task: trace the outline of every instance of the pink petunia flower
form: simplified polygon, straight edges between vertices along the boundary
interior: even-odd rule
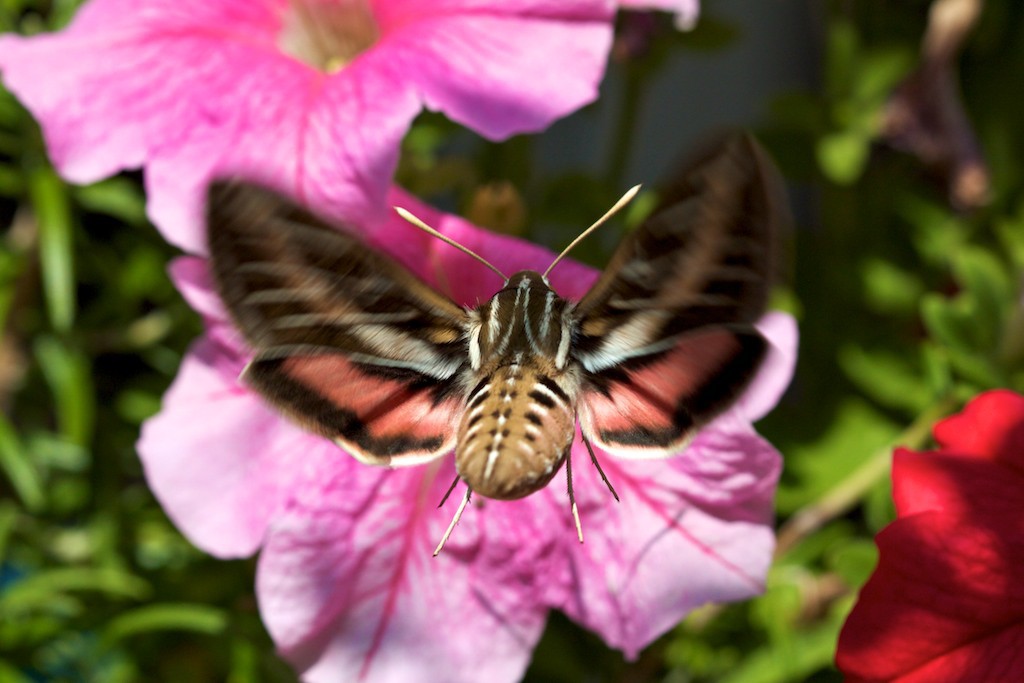
[[[438,111],[492,139],[540,129],[595,98],[612,37],[610,0],[197,0],[89,0],[65,31],[28,38],[15,35],[0,36],[0,69],[4,82],[40,121],[52,159],[64,177],[78,183],[92,182],[123,169],[145,167],[149,215],[168,240],[190,252],[203,253],[206,244],[198,230],[202,194],[210,178],[242,170],[332,214],[352,216],[382,210],[404,132],[423,107]]]
[[[219,557],[241,557],[261,549],[256,588],[263,618],[279,649],[309,681],[376,680],[515,681],[523,674],[550,609],[559,609],[631,657],[704,602],[742,599],[761,592],[773,549],[772,500],[781,462],[777,453],[750,425],[774,405],[790,379],[795,359],[796,329],[788,315],[769,314],[760,326],[773,345],[761,373],[738,405],[705,428],[682,455],[663,461],[622,461],[597,452],[623,501],[616,505],[579,444],[573,449],[574,485],[587,543],[578,544],[569,508],[564,471],[544,490],[517,501],[484,500],[467,510],[440,557],[430,556],[452,516],[457,499],[436,507],[455,474],[452,457],[417,467],[389,470],[361,465],[328,441],[304,432],[278,416],[237,379],[247,354],[211,288],[203,260],[183,257],[171,267],[179,287],[207,322],[208,332],[189,352],[159,414],[145,424],[139,448],[149,483],[172,519],[196,545]],[[396,218],[369,232],[371,241],[461,304],[489,298],[503,283],[490,270]],[[395,191],[390,198],[508,272],[547,266],[554,255],[537,246],[481,231]],[[563,295],[578,298],[595,279],[595,271],[566,261],[551,274],[552,285]]]
[[[681,31],[687,31],[694,28],[698,20],[700,9],[699,0],[618,0],[618,4],[621,8],[629,10],[659,10],[673,13],[676,27]]]
[[[938,423],[933,431],[939,450],[921,453],[897,448],[893,463],[893,486],[898,519],[877,535],[880,562],[861,594],[841,633],[835,662],[851,681],[896,681],[903,683],[942,681],[1024,681],[1024,589],[1019,578],[1024,555],[1024,397],[1001,389],[979,395],[961,413]]]

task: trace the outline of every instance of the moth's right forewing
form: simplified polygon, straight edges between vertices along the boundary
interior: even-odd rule
[[[397,263],[365,245],[356,235],[334,227],[302,207],[272,191],[248,183],[220,182],[211,185],[207,208],[210,254],[215,281],[230,313],[257,354],[246,373],[247,380],[270,402],[307,427],[337,441],[360,459],[378,464],[412,464],[448,451],[454,442],[454,425],[463,401],[459,376],[466,365],[467,312],[428,287]]]
[[[581,397],[581,420],[589,436],[613,452],[646,457],[669,454],[736,398],[755,373],[765,352],[765,343],[753,325],[765,310],[774,268],[778,229],[787,220],[777,172],[760,147],[747,134],[728,138],[688,166],[668,188],[652,215],[623,241],[607,269],[577,307],[579,333],[573,353],[585,371],[585,387]]]
[[[600,337],[624,323],[633,323],[634,315],[648,312],[655,318],[672,318],[665,329],[654,324],[644,330],[640,345],[659,337],[714,323],[754,322],[764,311],[775,266],[777,233],[787,217],[778,173],[759,145],[749,135],[734,135],[691,163],[663,191],[659,204],[642,225],[626,236],[598,281],[576,306],[584,336]]]

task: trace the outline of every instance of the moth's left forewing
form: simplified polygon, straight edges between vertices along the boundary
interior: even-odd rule
[[[628,457],[657,457],[675,454],[699,428],[730,405],[752,379],[766,351],[766,342],[753,325],[764,312],[769,293],[779,224],[786,220],[778,175],[767,156],[748,135],[731,136],[689,166],[667,190],[660,205],[642,225],[624,240],[607,270],[577,306],[577,336],[573,354],[585,373],[578,411],[585,434],[608,451]]]
[[[257,357],[245,370],[244,379],[292,419],[307,429],[330,438],[359,461],[370,465],[410,466],[429,461],[451,450],[455,443],[454,427],[463,409],[462,394],[446,390],[446,384],[432,381],[416,371],[404,373],[381,372],[379,366],[356,363],[345,353],[302,354],[276,358]]]
[[[453,448],[457,418],[464,404],[463,370],[466,363],[467,311],[422,283],[396,262],[367,246],[355,233],[334,225],[274,191],[244,182],[216,182],[210,188],[207,209],[211,265],[219,293],[256,355],[243,375],[248,383],[281,411],[306,428],[334,440],[361,461],[379,465],[412,465],[441,455]]]

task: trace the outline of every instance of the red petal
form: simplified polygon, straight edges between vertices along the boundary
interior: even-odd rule
[[[1018,470],[996,463],[967,456],[937,452],[918,453],[905,449],[898,449],[893,458],[893,493],[899,517],[904,518],[917,513],[939,509],[955,517],[968,517],[970,523],[998,530],[1021,517],[1022,503],[1021,493],[1024,489],[1024,475]]]
[[[878,568],[864,589],[840,636],[836,665],[853,679],[897,680],[903,683],[931,681],[999,681],[1024,680],[1024,585],[1017,580],[1017,570],[1024,562],[1024,545],[1015,542],[1021,531],[1009,536],[987,528],[961,524],[937,511],[898,521],[877,536],[881,555]]]
[[[934,435],[943,450],[984,458],[999,459],[1012,466],[1024,471],[1024,397],[1007,390],[996,390],[981,394],[969,403],[962,412],[938,423],[934,429]]]

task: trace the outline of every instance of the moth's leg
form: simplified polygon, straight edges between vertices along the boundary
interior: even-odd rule
[[[619,497],[600,465],[595,453],[589,440],[586,435],[581,432],[582,439],[588,450],[592,462],[598,471],[602,479],[613,496],[616,502],[619,502]]]
[[[472,490],[467,486],[466,493],[457,510],[454,517],[432,555],[436,557],[440,553],[456,525],[460,519],[466,506],[471,498]]]
[[[584,543],[582,528],[578,512],[578,508],[575,499],[572,483],[571,460],[571,443],[565,455],[566,463],[568,494],[571,506],[571,511],[575,524],[579,541],[580,543]]]
[[[450,486],[447,490],[440,502],[437,508],[441,508],[446,502],[457,485],[461,478],[457,473],[455,478]]]

